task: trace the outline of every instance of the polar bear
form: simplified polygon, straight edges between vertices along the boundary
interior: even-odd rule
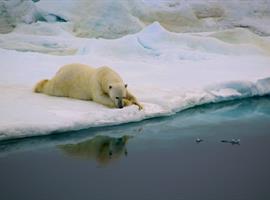
[[[132,95],[127,89],[127,84],[125,84],[120,76],[114,71],[110,68],[105,66],[97,68],[93,68],[87,65],[75,63],[73,64],[69,64],[62,67],[60,69],[52,79],[48,80],[43,80],[37,83],[34,89],[34,92],[39,93],[44,93],[51,96],[68,97],[83,100],[91,100],[95,102],[99,103],[111,108],[121,108],[134,104],[138,106],[140,111],[143,107],[141,104],[139,104],[135,96]]]

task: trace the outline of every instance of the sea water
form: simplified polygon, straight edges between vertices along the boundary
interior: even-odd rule
[[[169,117],[162,117],[124,125],[100,128],[94,128],[81,131],[45,136],[5,141],[0,142],[0,185],[1,199],[141,199],[229,199],[233,200],[264,199],[269,199],[270,174],[269,170],[270,166],[269,154],[270,148],[270,97],[262,97],[201,106],[184,111]],[[231,141],[240,139],[240,144],[225,143],[221,140]],[[195,142],[198,138],[202,142]]]

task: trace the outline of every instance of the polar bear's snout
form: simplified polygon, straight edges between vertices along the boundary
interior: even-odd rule
[[[126,96],[126,85],[124,85],[120,83],[115,83],[117,84],[111,84],[109,87],[109,95],[112,101],[113,101],[116,108],[123,108],[124,106],[124,101],[123,101]]]
[[[121,98],[116,99],[117,101],[117,103],[116,103],[118,107],[119,108],[123,108],[123,99]]]
[[[115,107],[120,108],[120,109],[124,107],[124,104],[123,97],[119,96],[121,97],[117,96],[116,96],[114,100]]]

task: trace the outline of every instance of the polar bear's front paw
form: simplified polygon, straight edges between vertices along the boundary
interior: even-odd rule
[[[136,105],[139,107],[139,110],[143,110],[144,109],[143,105],[139,104]]]
[[[116,108],[115,104],[112,102],[110,103],[109,104],[108,102],[107,107],[112,108]]]
[[[124,107],[129,106],[133,104],[132,101],[131,101],[127,99],[123,99]]]
[[[131,100],[126,99],[122,100],[124,101],[124,105],[125,107],[128,106],[133,105],[137,105],[140,111],[141,110],[145,108],[140,104]]]

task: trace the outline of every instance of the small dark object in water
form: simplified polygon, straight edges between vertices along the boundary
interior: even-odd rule
[[[240,139],[231,139],[233,140],[228,141],[230,140],[221,140],[221,142],[226,143],[231,143],[233,145],[237,144],[240,145]]]
[[[229,142],[233,145],[236,144],[240,145],[240,139],[233,139]]]
[[[203,141],[202,139],[198,138],[196,139],[196,143],[199,143]]]
[[[231,141],[225,140],[221,140],[221,142],[225,143],[229,143]]]

